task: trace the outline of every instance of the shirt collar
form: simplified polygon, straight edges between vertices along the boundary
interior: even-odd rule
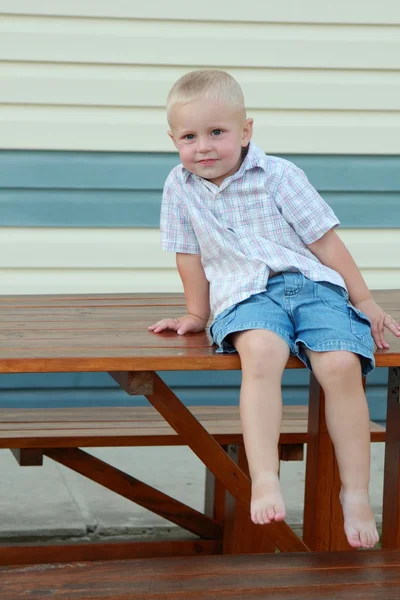
[[[236,179],[241,177],[245,171],[257,167],[261,168],[266,172],[266,166],[265,153],[259,148],[251,141],[249,145],[249,149],[247,154],[242,164],[237,172],[232,176]],[[190,175],[195,175],[188,170],[182,165],[182,174],[184,179],[186,183]]]

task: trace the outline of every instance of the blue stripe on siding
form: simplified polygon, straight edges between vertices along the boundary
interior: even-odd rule
[[[115,381],[106,373],[83,373],[41,374],[14,374],[0,375],[0,407],[33,407],[50,408],[76,406],[139,406],[148,405],[146,398],[129,396],[119,388]],[[237,371],[221,372],[210,371],[202,372],[192,372],[178,371],[159,373],[187,405],[227,405],[238,404],[241,373]],[[387,369],[376,369],[368,378],[367,393],[372,419],[384,422],[386,411],[386,395]],[[283,380],[283,395],[285,404],[307,404],[307,399],[309,374],[306,370],[285,372]]]
[[[176,154],[148,153],[0,151],[0,226],[59,227],[158,227],[160,204],[163,184],[170,170],[179,162]],[[313,184],[333,207],[345,228],[373,228],[400,227],[400,157],[386,156],[284,155],[304,170]]]

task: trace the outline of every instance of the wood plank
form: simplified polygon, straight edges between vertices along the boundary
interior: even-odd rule
[[[99,372],[121,370],[143,371],[180,370],[198,371],[203,370],[240,370],[240,361],[237,354],[216,354],[214,347],[193,348],[175,347],[122,348],[118,347],[102,348],[97,347],[65,348],[61,347],[47,348],[39,348],[28,348],[0,350],[0,373],[87,372]],[[384,367],[397,366],[400,361],[400,338],[397,343],[398,349],[394,348],[392,343],[391,351],[377,351],[375,355],[377,367]],[[298,359],[291,356],[285,368],[293,369],[298,368],[305,368],[303,363]]]
[[[216,355],[207,332],[180,337],[174,333],[153,334],[147,330],[147,325],[166,314],[179,315],[184,304],[183,295],[131,294],[89,295],[35,296],[31,297],[5,296],[0,299],[0,320],[8,328],[1,331],[0,372],[113,371],[162,370],[241,369],[238,355]],[[400,292],[396,290],[373,291],[374,297],[380,305],[396,319],[400,321]],[[391,349],[376,351],[377,366],[397,366],[400,361],[400,340],[388,333]],[[291,356],[286,368],[305,368],[301,362]],[[33,323],[33,329],[29,329],[29,323]],[[169,300],[174,304],[167,307]],[[129,328],[123,329],[127,323]]]
[[[337,551],[332,552],[280,553],[264,555],[208,555],[196,557],[189,557],[180,556],[175,558],[163,557],[148,560],[139,558],[135,560],[123,561],[104,561],[86,562],[82,565],[66,564],[66,570],[88,566],[99,572],[105,567],[118,570],[129,564],[130,570],[138,568],[145,574],[150,574],[155,577],[166,575],[171,572],[177,575],[190,572],[191,575],[206,575],[213,572],[228,575],[232,573],[240,573],[241,569],[251,571],[256,577],[258,573],[280,572],[283,577],[290,571],[295,573],[304,570],[311,571],[330,570],[334,571],[348,569],[350,577],[353,570],[363,570],[367,576],[370,569],[383,569],[398,568],[400,576],[400,550],[364,550],[357,552],[347,552]],[[24,567],[10,565],[0,566],[0,574],[13,572],[24,573]],[[0,548],[15,547],[20,547],[16,544],[3,544]],[[101,542],[93,542],[84,546],[104,545]],[[43,546],[36,544],[30,544],[32,548]],[[64,547],[64,544],[58,544],[51,547]],[[129,545],[137,542],[125,542]],[[117,547],[121,544],[116,542]]]
[[[139,419],[125,422],[117,421],[95,421],[95,420],[79,422],[78,420],[72,422],[68,421],[43,421],[27,422],[22,420],[21,422],[16,421],[8,422],[0,421],[0,438],[3,432],[25,432],[28,436],[30,431],[42,431],[67,430],[71,431],[92,428],[95,436],[97,431],[99,436],[106,434],[110,431],[109,435],[112,435],[112,430],[118,429],[122,429],[126,430],[132,428],[132,430],[139,434],[141,429],[152,430],[154,434],[160,433],[161,434],[170,429],[167,423],[161,421],[137,418]],[[218,419],[213,421],[209,419],[204,419],[197,417],[210,433],[214,434],[231,431],[234,432],[239,431],[241,424],[239,419],[227,418],[226,420]],[[307,419],[287,419],[282,421],[281,431],[303,433],[307,433]],[[371,431],[372,437],[376,439],[375,433],[384,433],[385,429],[381,426],[371,422]]]
[[[42,423],[47,421],[54,422],[107,422],[111,421],[125,423],[129,421],[154,421],[165,422],[157,411],[151,406],[129,407],[120,406],[116,407],[99,407],[93,412],[93,407],[43,408],[0,408],[0,422],[35,422]],[[203,421],[211,420],[213,421],[240,420],[239,405],[222,405],[216,406],[202,405],[200,406],[190,406],[189,409],[195,416]],[[283,405],[283,420],[307,420],[308,412],[308,407],[303,405]],[[370,422],[379,429],[385,429],[381,425]]]
[[[184,441],[153,407],[126,407],[101,408],[88,408],[42,409],[0,409],[0,447],[18,448],[67,447],[93,447],[97,446],[185,445]],[[219,443],[242,443],[242,438],[239,407],[235,406],[216,407],[202,406],[189,408],[190,411]],[[308,406],[284,406],[280,443],[285,445],[308,443],[307,422]],[[378,424],[371,422],[371,441],[377,442],[385,440],[385,428]]]
[[[167,307],[160,305],[151,306],[142,305],[101,307],[103,306],[85,307],[76,306],[70,307],[65,306],[59,307],[50,307],[39,305],[36,307],[28,308],[24,306],[13,308],[8,308],[0,305],[0,321],[17,323],[24,322],[46,322],[59,321],[61,316],[65,322],[72,319],[87,321],[94,320],[100,323],[104,319],[115,321],[123,321],[129,318],[137,322],[141,319],[155,319],[165,317],[166,309],[169,316],[178,316],[182,314],[183,305],[176,305]]]
[[[226,491],[222,484],[208,468],[206,468],[205,490],[204,501],[204,510],[205,514],[214,519],[216,522],[223,523],[225,515],[225,501]],[[222,447],[225,452],[227,452],[229,447],[228,445],[223,445]]]
[[[40,449],[53,448],[72,448],[81,447],[85,448],[108,447],[119,447],[178,446],[187,445],[186,440],[181,436],[172,434],[159,435],[153,436],[149,430],[146,435],[140,435],[134,436],[131,432],[122,432],[122,434],[100,438],[91,435],[92,431],[82,431],[79,436],[66,434],[55,432],[53,436],[41,438],[37,437],[27,438],[22,438],[18,433],[13,436],[10,435],[0,440],[0,448],[36,448]],[[221,433],[213,437],[219,445],[224,445],[232,443],[239,444],[243,442],[243,437],[241,433]],[[304,443],[304,434],[299,434],[295,432],[282,434],[280,444],[297,444]]]
[[[219,556],[186,557],[165,559],[70,563],[55,565],[0,567],[0,576],[4,600],[23,600],[28,592],[34,596],[84,600],[95,600],[106,597],[115,600],[140,600],[162,598],[170,600],[182,596],[196,599],[221,597],[226,599],[275,598],[282,600],[300,598],[318,600],[329,598],[397,599],[400,580],[400,564],[398,551],[389,556],[384,552],[360,552],[356,553],[341,553],[341,558],[335,553],[311,553],[306,555],[310,560],[304,561],[297,555]],[[353,554],[358,560],[350,560]]]
[[[307,452],[305,493],[304,510],[303,540],[314,551],[351,550],[344,532],[344,525],[342,509],[340,504],[339,495],[341,485],[338,467],[332,442],[327,429],[325,417],[325,401],[324,392],[312,373],[310,382],[308,439]]]
[[[159,491],[97,458],[77,448],[71,449],[58,449],[45,450],[44,454],[48,457],[99,484],[185,529],[198,536],[213,539],[220,539],[222,534],[222,526],[215,522],[209,517]]]
[[[385,446],[384,485],[382,519],[382,548],[400,548],[400,368],[391,368],[389,372],[387,403],[387,440]]]
[[[223,549],[223,554],[240,554],[271,553],[275,553],[275,545],[274,540],[266,536],[266,528],[259,525],[255,525],[251,520],[249,507],[237,501],[235,497],[227,491],[224,495],[225,502],[224,505],[224,526]],[[248,463],[245,451],[244,444],[236,445],[228,445],[228,455],[250,480],[250,475]]]
[[[30,448],[26,449],[17,448],[15,449],[11,449],[11,452],[16,460],[20,466],[43,466],[43,453],[42,449],[34,449]]]
[[[39,304],[39,306],[47,303],[52,305],[59,303],[65,303],[69,306],[73,303],[80,303],[83,305],[88,302],[97,303],[114,303],[127,302],[136,304],[145,301],[151,305],[158,306],[163,305],[167,300],[179,301],[185,306],[185,301],[183,293],[162,293],[153,292],[149,293],[102,293],[95,294],[91,293],[77,294],[25,294],[0,295],[0,308],[3,304],[7,306]],[[382,290],[372,290],[373,298],[386,310],[391,306],[399,311],[398,298],[398,290],[392,289],[384,289]]]
[[[202,540],[198,539],[182,540],[169,539],[168,541],[134,541],[112,542],[68,543],[49,544],[33,543],[26,544],[10,543],[0,544],[0,581],[2,572],[1,566],[36,564],[47,563],[47,564],[66,563],[77,561],[83,561],[118,560],[152,558],[180,556],[178,557],[199,555],[222,554],[222,542],[218,540]]]

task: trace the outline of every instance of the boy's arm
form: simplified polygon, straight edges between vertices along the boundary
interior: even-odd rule
[[[201,262],[200,255],[196,254],[192,254],[176,253],[177,268],[183,284],[188,313],[185,315],[176,319],[168,318],[163,319],[148,328],[156,333],[167,329],[174,330],[180,335],[190,332],[199,332],[204,330],[210,315],[209,292],[209,283],[207,279]]]
[[[176,258],[177,268],[183,284],[188,313],[199,318],[206,324],[210,315],[209,290],[209,283],[206,277],[201,261],[200,255],[177,253]]]
[[[372,334],[375,342],[378,348],[390,348],[384,337],[384,327],[388,328],[391,332],[400,338],[400,326],[375,303],[359,269],[347,248],[335,231],[331,229],[317,241],[307,246],[313,253],[324,265],[333,269],[339,273],[343,278],[346,284],[352,304],[366,315],[372,321]]]

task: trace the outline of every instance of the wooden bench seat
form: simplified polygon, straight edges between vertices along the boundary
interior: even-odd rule
[[[148,560],[69,563],[65,564],[7,567],[0,568],[1,600],[24,600],[28,597],[65,600],[188,600],[214,600],[218,598],[226,600],[306,600],[398,600],[400,585],[400,551],[365,551],[361,552],[344,552],[233,556],[214,556],[154,559]]]
[[[153,407],[127,407],[91,408],[23,409],[0,409],[0,448],[108,447],[113,446],[162,446],[185,445],[184,441]],[[222,445],[243,443],[238,406],[202,406],[189,408],[207,430]],[[307,443],[308,410],[307,406],[284,406],[280,444],[286,445]],[[371,442],[381,442],[385,440],[385,428],[371,421]]]

